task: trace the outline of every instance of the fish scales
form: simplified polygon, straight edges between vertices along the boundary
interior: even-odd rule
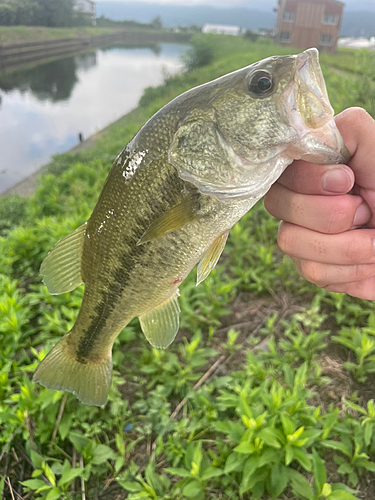
[[[151,344],[160,348],[168,347],[177,334],[179,322],[178,287],[198,261],[197,283],[205,279],[220,257],[230,229],[267,191],[293,159],[304,158],[320,163],[341,163],[348,154],[334,122],[318,60],[317,50],[311,49],[299,55],[269,58],[191,90],[171,101],[148,121],[116,158],[89,221],[58,242],[43,262],[41,270],[44,281],[51,293],[64,293],[84,282],[85,289],[81,307],[75,325],[53,349],[36,370],[33,378],[49,388],[70,391],[84,403],[102,405],[106,402],[111,380],[111,353],[114,340],[132,318],[139,317],[142,330]]]

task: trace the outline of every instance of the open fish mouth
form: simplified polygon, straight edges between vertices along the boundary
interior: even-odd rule
[[[334,110],[330,104],[324,78],[319,63],[319,54],[317,49],[311,48],[296,56],[296,71],[294,80],[291,84],[286,100],[286,110],[291,124],[298,134],[299,139],[287,147],[286,155],[294,159],[301,159],[318,163],[346,163],[350,158],[350,154],[334,121]]]

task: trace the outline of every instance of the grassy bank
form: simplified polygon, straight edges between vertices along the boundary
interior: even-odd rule
[[[267,56],[292,50],[260,42],[252,44],[236,37],[197,37],[201,56],[189,59],[192,69],[189,73],[169,79],[162,87],[147,89],[138,108],[104,133],[92,149],[54,157],[33,197],[27,200],[14,197],[0,199],[0,405],[0,488],[5,498],[82,499],[82,487],[88,499],[249,499],[367,500],[375,497],[375,408],[373,398],[375,363],[375,317],[373,303],[323,291],[299,278],[290,260],[281,254],[276,245],[277,223],[259,204],[233,228],[220,264],[200,286],[195,288],[195,272],[181,285],[181,329],[172,347],[163,352],[150,347],[135,319],[123,330],[113,349],[114,377],[108,405],[103,409],[83,406],[72,396],[38,387],[30,380],[33,370],[55,342],[73,326],[84,289],[53,297],[40,282],[38,271],[43,258],[56,241],[88,219],[113,160],[144,122],[168,101],[185,90]],[[328,58],[323,58],[323,67],[332,103],[337,112],[351,105],[363,105],[373,112],[371,96],[360,91],[356,75],[346,79],[336,73]],[[362,67],[368,86],[374,83],[367,61],[357,61]]]
[[[139,31],[139,28],[134,28],[88,27],[54,28],[39,26],[0,26],[0,43],[7,43],[30,42],[59,39],[74,38],[84,36],[96,36],[112,34],[120,32],[128,32]],[[148,29],[143,31],[150,32],[156,32],[160,33],[160,30],[152,30]]]

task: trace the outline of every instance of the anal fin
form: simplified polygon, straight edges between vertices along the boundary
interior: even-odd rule
[[[142,330],[150,344],[157,348],[166,348],[172,343],[179,329],[179,316],[180,310],[178,302],[178,290],[173,295],[164,301],[156,307],[147,313],[139,317]]]
[[[206,279],[210,272],[216,265],[223,251],[228,237],[229,230],[220,235],[211,245],[205,253],[203,257],[199,263],[197,269],[197,285]]]
[[[80,226],[80,227],[57,242],[53,248],[47,255],[41,265],[40,273],[43,277],[43,281],[51,294],[62,294],[73,290],[78,286],[83,283],[81,272],[81,261],[85,232],[87,222]]]

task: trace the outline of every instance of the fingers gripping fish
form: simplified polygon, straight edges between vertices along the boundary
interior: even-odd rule
[[[110,387],[112,370],[111,353],[114,340],[130,320],[137,316],[147,340],[156,348],[165,348],[175,339],[179,326],[178,286],[197,263],[197,283],[203,281],[215,266],[224,248],[230,228],[263,196],[291,162],[300,158],[324,164],[344,162],[348,154],[334,121],[316,49],[310,49],[296,56],[271,57],[188,91],[172,101],[155,114],[140,130],[115,160],[90,219],[75,231],[58,242],[45,259],[41,268],[44,282],[52,294],[66,293],[84,282],[85,290],[81,308],[74,326],[57,344],[37,368],[33,379],[51,389],[73,392],[84,404],[105,405]]]

